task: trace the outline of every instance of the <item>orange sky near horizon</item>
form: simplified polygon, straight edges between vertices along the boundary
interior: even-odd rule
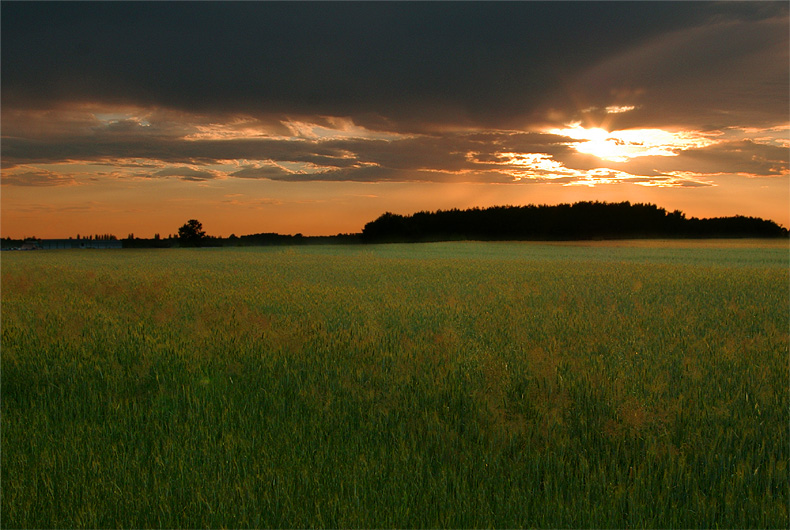
[[[732,182],[708,191],[702,201],[696,189],[650,188],[625,183],[590,187],[585,186],[559,187],[553,184],[407,183],[321,183],[305,191],[305,183],[271,183],[258,193],[242,193],[244,183],[224,181],[183,189],[184,182],[147,182],[132,190],[119,190],[107,185],[88,193],[76,186],[60,188],[56,196],[44,200],[38,187],[17,187],[3,190],[0,225],[3,237],[63,238],[110,233],[122,239],[131,233],[143,238],[176,234],[179,227],[192,217],[200,220],[208,234],[221,237],[267,232],[313,236],[360,232],[365,224],[387,211],[406,215],[417,211],[502,205],[555,204],[582,201],[624,201],[653,203],[670,211],[679,209],[689,217],[713,217],[743,215],[769,219],[790,228],[786,180],[778,179],[767,180],[759,186],[739,186],[741,177],[729,177]],[[27,206],[4,207],[11,202]]]

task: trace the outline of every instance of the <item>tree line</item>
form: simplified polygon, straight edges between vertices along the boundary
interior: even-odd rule
[[[421,212],[404,216],[387,212],[375,220],[366,224],[361,235],[362,242],[404,242],[458,240],[574,240],[652,238],[788,237],[788,230],[769,220],[751,217],[739,216],[704,219],[688,218],[679,210],[669,212],[653,204],[623,202],[611,203],[597,201],[555,205],[501,206],[486,208],[439,210],[432,212]]]
[[[670,212],[653,204],[626,202],[617,203],[597,202],[578,202],[573,204],[513,206],[425,211],[406,216],[387,212],[365,225],[361,233],[324,236],[285,235],[276,233],[260,233],[223,238],[208,235],[199,220],[191,219],[179,228],[177,233],[162,239],[157,233],[153,239],[137,238],[132,234],[121,240],[123,248],[155,248],[289,245],[340,243],[344,244],[462,240],[579,240],[602,239],[675,238],[768,238],[788,237],[788,230],[772,221],[753,217],[737,216],[702,219],[688,218],[678,210]],[[4,237],[0,242],[4,249],[21,247],[24,241],[34,241],[39,238],[12,239]],[[79,239],[116,240],[113,234],[97,234]]]

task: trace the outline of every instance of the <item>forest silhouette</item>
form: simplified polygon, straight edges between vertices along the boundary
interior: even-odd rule
[[[485,208],[438,210],[434,212],[420,212],[406,216],[388,212],[364,226],[361,236],[363,242],[405,242],[459,240],[578,240],[603,239],[676,238],[733,238],[754,237],[759,238],[788,237],[788,230],[769,220],[751,217],[739,216],[703,219],[688,218],[678,210],[670,212],[653,204],[631,203],[627,201],[618,203],[596,202],[578,202],[573,204],[514,206],[500,206]]]

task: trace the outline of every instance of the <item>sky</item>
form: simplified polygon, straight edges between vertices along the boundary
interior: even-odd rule
[[[222,237],[267,232],[310,235],[354,233],[386,211],[403,214],[441,209],[593,201],[647,202],[694,217],[756,216],[790,227],[790,5],[786,2],[199,2],[4,2],[0,3],[0,161],[0,232],[3,237],[58,238],[92,234],[145,237],[173,235],[188,219],[199,219],[208,234]]]

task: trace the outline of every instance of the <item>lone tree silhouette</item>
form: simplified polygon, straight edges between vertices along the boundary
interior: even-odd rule
[[[178,229],[178,233],[181,246],[201,246],[207,236],[202,226],[202,223],[195,219],[191,219]]]

